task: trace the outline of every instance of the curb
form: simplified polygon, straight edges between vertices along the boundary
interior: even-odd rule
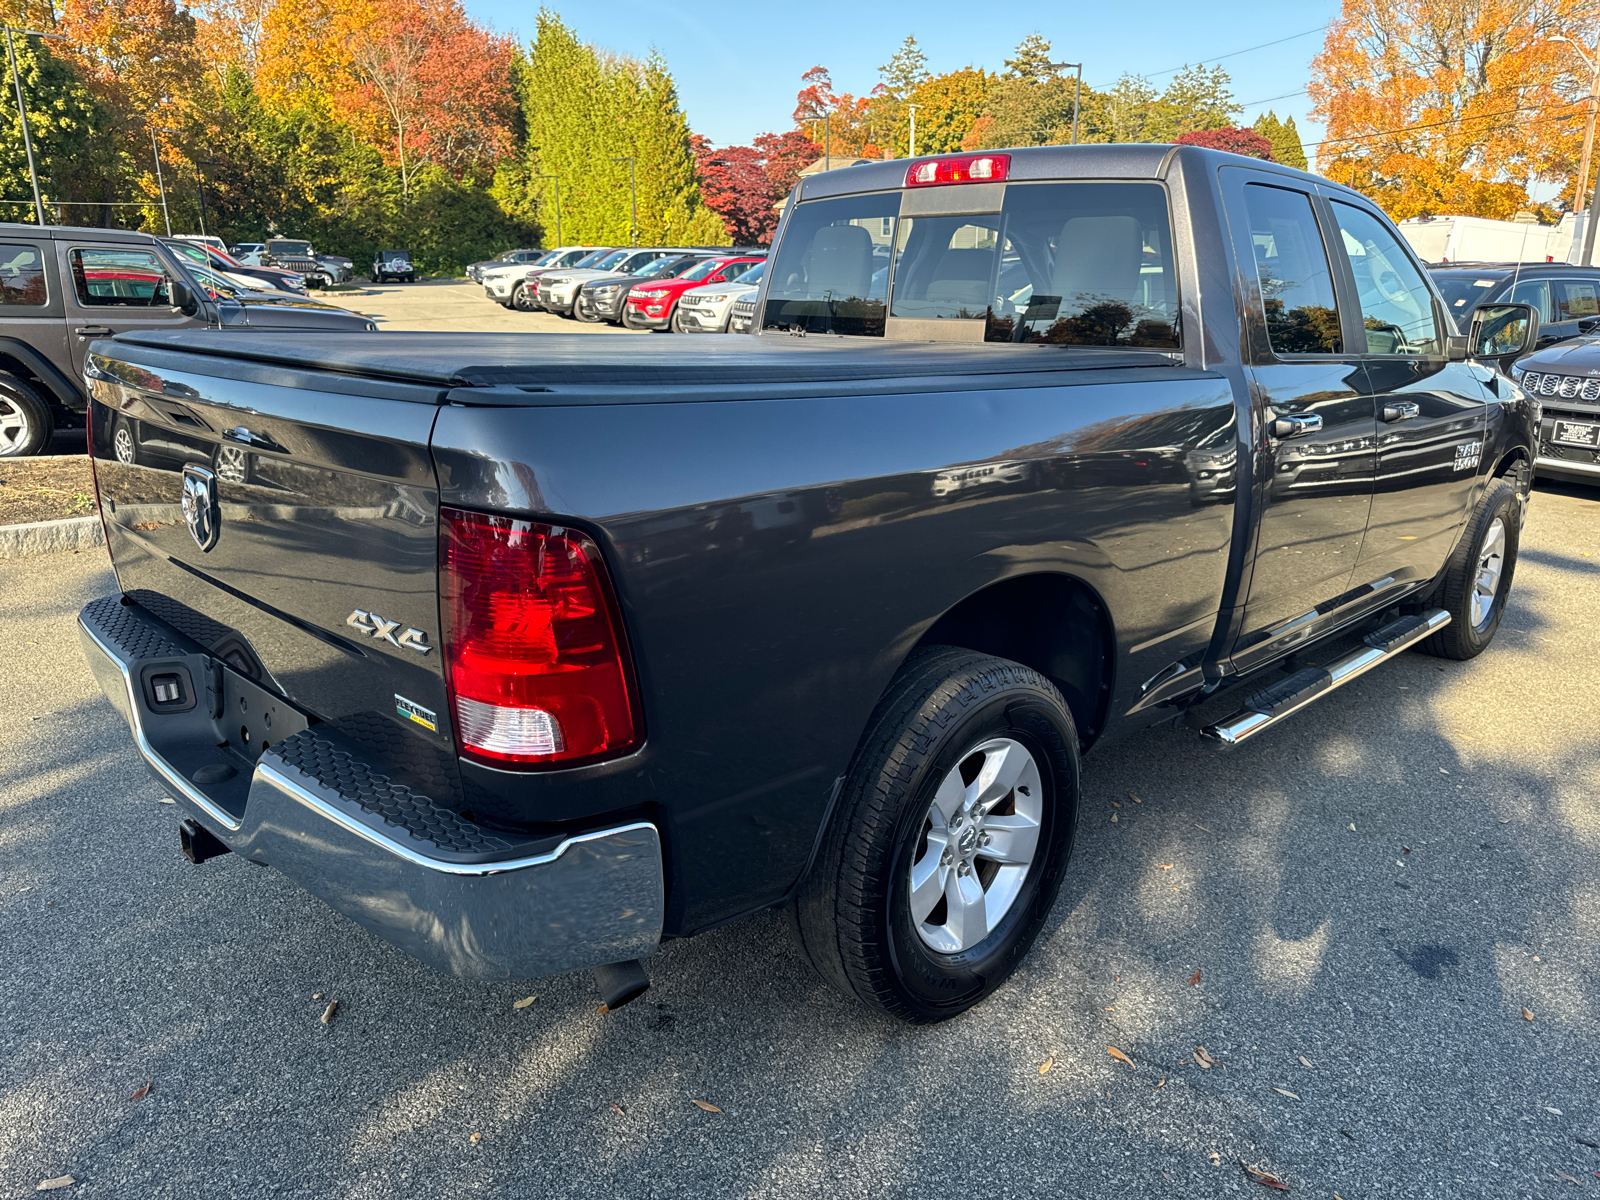
[[[44,554],[95,548],[104,545],[104,533],[99,516],[82,517],[4,526],[0,526],[0,560],[20,558]]]

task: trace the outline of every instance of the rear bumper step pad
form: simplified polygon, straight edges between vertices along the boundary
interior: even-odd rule
[[[1403,616],[1365,637],[1363,646],[1325,667],[1308,667],[1248,697],[1243,708],[1225,720],[1203,728],[1203,735],[1231,746],[1245,741],[1383,662],[1395,656],[1448,624],[1451,618],[1445,610],[1435,608],[1425,613]]]

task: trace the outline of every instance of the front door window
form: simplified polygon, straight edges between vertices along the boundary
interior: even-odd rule
[[[1343,247],[1355,279],[1363,323],[1367,336],[1367,352],[1374,354],[1443,355],[1444,342],[1435,312],[1432,293],[1420,272],[1394,236],[1376,217],[1351,205],[1336,202],[1331,205],[1342,235]]]

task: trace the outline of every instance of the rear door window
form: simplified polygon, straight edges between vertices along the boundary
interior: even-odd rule
[[[37,247],[12,243],[0,243],[0,306],[24,306],[37,307],[46,305],[48,301],[42,254]]]
[[[72,250],[71,265],[78,301],[85,306],[157,307],[170,305],[167,270],[150,251],[101,248]]]
[[[1259,316],[1263,319],[1273,351],[1278,354],[1339,354],[1343,352],[1341,328],[1329,260],[1309,195],[1291,190],[1252,182],[1244,187],[1250,238],[1260,292]]]
[[[1558,321],[1570,321],[1600,316],[1600,285],[1596,281],[1573,279],[1554,280],[1555,301]]]

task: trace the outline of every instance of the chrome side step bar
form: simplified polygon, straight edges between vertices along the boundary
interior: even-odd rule
[[[1202,735],[1230,746],[1243,742],[1383,662],[1389,660],[1448,624],[1452,617],[1442,608],[1400,618],[1366,636],[1364,646],[1325,667],[1308,667],[1251,695],[1245,702],[1245,707],[1225,721],[1203,728]]]

